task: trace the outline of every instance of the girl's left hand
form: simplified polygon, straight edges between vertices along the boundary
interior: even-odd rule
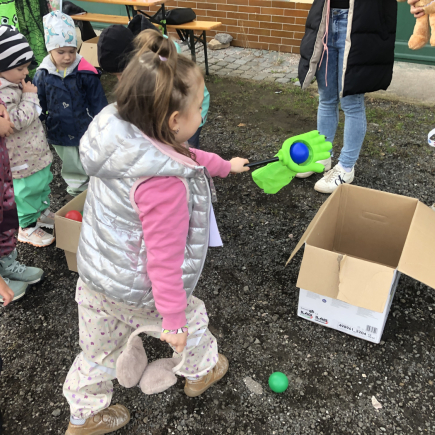
[[[251,168],[243,166],[248,163],[249,163],[249,160],[238,157],[237,157],[230,160],[231,168],[230,172],[233,173],[240,173],[245,172],[251,170],[249,169]]]
[[[164,333],[162,331],[160,338],[161,341],[165,341],[166,342],[174,347],[177,353],[181,353],[184,349],[187,343],[187,340],[188,332],[180,333],[176,334]]]

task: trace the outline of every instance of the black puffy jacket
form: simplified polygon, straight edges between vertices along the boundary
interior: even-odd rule
[[[397,15],[397,0],[350,0],[349,4],[348,33],[350,39],[346,41],[343,71],[342,96],[373,92],[381,89],[386,90],[390,84],[393,72],[394,56]],[[300,46],[301,57],[298,70],[299,79],[303,90],[309,86],[317,70],[323,49],[322,39],[325,33],[328,0],[314,0],[306,22],[306,30]]]

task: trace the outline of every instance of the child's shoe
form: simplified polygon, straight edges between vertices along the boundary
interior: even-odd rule
[[[101,435],[113,432],[125,426],[130,420],[130,413],[123,405],[117,404],[118,405],[111,406],[88,418],[83,425],[75,425],[70,422],[65,435]]]
[[[41,229],[38,223],[35,227],[23,228],[19,227],[18,240],[19,241],[24,243],[28,243],[34,246],[39,247],[44,247],[49,245],[53,243],[55,239],[55,237]]]
[[[46,209],[40,216],[37,221],[37,224],[41,227],[52,229],[54,228],[55,216],[55,214],[48,209]]]
[[[341,167],[338,163],[334,168],[325,174],[323,178],[318,181],[317,182],[314,187],[315,190],[321,193],[333,193],[340,185],[345,183],[350,184],[354,181],[354,167],[350,172],[346,172],[346,170]]]
[[[7,278],[16,281],[20,281],[24,282],[28,284],[35,284],[41,281],[43,277],[44,273],[42,269],[34,267],[28,267],[20,263],[16,260],[17,254],[16,248],[12,253],[7,256],[0,258],[0,275],[5,279]]]
[[[7,278],[3,278],[5,282],[13,292],[14,293],[14,297],[11,301],[15,301],[25,296],[27,288],[28,288],[28,283],[19,281],[14,281]],[[3,302],[3,299],[1,295],[0,298],[0,302]]]
[[[206,375],[202,377],[197,380],[192,380],[186,379],[184,391],[186,395],[190,397],[194,397],[198,396],[207,390],[211,386],[222,378],[228,371],[229,365],[227,358],[223,355],[219,353],[217,365]]]

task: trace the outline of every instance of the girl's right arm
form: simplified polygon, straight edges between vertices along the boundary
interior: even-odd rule
[[[229,161],[225,160],[216,154],[200,150],[194,149],[190,150],[195,153],[197,162],[202,166],[206,167],[211,177],[220,176],[218,177],[224,178],[228,176],[230,172],[233,173],[238,173],[245,172],[250,170],[250,168],[243,166],[250,161],[239,157],[234,158]]]

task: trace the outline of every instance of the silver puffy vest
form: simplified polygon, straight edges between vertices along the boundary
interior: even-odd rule
[[[211,202],[215,195],[212,181],[204,167],[198,166],[190,160],[173,151],[171,147],[152,141],[141,133],[135,126],[121,119],[114,105],[108,105],[91,123],[80,144],[80,158],[86,173],[91,176],[84,210],[82,228],[77,256],[79,276],[93,290],[130,305],[155,307],[152,292],[152,286],[147,273],[147,251],[144,241],[142,227],[134,200],[134,193],[138,185],[146,178],[158,176],[177,176],[186,184],[186,198],[188,202],[190,217],[189,229],[182,268],[182,278],[188,299],[191,295],[200,276],[205,260],[209,239],[209,219]]]

